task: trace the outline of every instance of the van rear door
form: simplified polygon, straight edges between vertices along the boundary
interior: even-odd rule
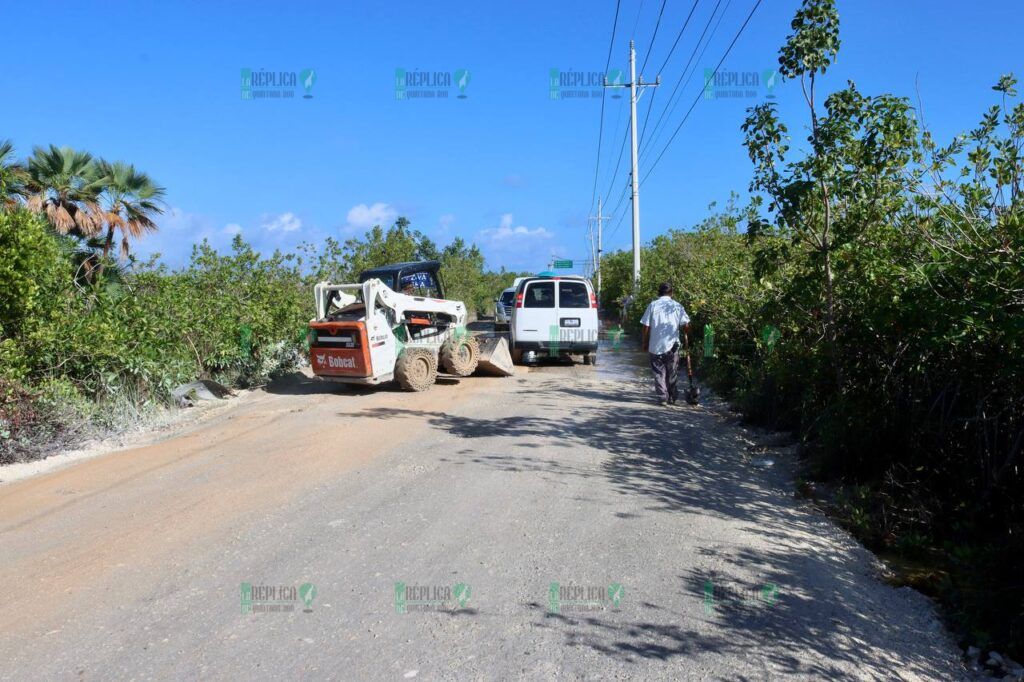
[[[517,307],[514,313],[514,343],[524,343],[551,342],[553,333],[556,341],[558,334],[558,317],[556,303],[556,282],[551,280],[526,281],[522,294],[523,298],[521,309]]]
[[[558,309],[559,341],[571,347],[596,342],[597,332],[597,311],[592,304],[591,292],[587,281],[568,279],[558,281]]]

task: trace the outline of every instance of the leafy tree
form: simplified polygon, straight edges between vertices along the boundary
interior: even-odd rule
[[[423,234],[410,228],[410,223],[405,217],[399,217],[394,224],[386,231],[378,225],[369,230],[363,238],[353,238],[346,240],[343,251],[341,272],[345,281],[355,281],[363,270],[393,263],[438,258],[437,246]]]
[[[484,257],[476,245],[467,245],[462,238],[457,237],[442,250],[440,259],[442,264],[441,275],[446,286],[445,295],[448,299],[464,301],[469,312],[483,313],[496,294],[488,289],[489,282],[484,279]]]
[[[818,325],[827,346],[837,391],[843,391],[844,382],[839,320],[841,301],[837,286],[837,254],[844,254],[874,226],[882,225],[901,209],[903,201],[903,176],[909,162],[918,158],[916,147],[917,125],[908,100],[888,95],[869,97],[862,95],[853,83],[826,98],[824,117],[816,109],[816,79],[833,61],[839,46],[838,19],[833,0],[806,0],[793,21],[794,32],[780,51],[780,72],[784,78],[799,78],[810,115],[809,155],[788,161],[787,127],[778,118],[773,102],[752,107],[744,124],[745,143],[756,170],[750,189],[768,195],[768,212],[775,214],[772,223],[758,218],[750,222],[750,238],[767,237],[758,255],[759,273],[766,276],[801,250],[807,251],[790,275],[797,278],[784,304],[806,310],[809,318],[820,319]],[[819,314],[815,298],[823,301],[824,315]],[[821,288],[813,282],[820,276]]]

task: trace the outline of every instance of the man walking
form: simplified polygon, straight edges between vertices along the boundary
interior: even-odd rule
[[[674,405],[677,399],[677,377],[679,346],[679,328],[684,327],[684,333],[688,333],[690,319],[682,305],[672,298],[673,289],[670,283],[664,283],[659,286],[658,298],[650,303],[641,320],[643,327],[643,348],[648,351],[655,381],[655,390],[662,405]]]

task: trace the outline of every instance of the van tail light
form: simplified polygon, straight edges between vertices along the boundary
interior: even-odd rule
[[[598,303],[596,295],[593,291],[590,294],[590,306],[595,309],[598,308]]]
[[[515,306],[517,308],[523,308],[523,303],[524,297],[522,293],[516,293]]]

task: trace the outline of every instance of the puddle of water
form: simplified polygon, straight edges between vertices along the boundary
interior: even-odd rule
[[[604,380],[627,381],[646,380],[651,378],[651,373],[648,354],[640,349],[638,340],[622,331],[609,327],[602,321],[598,352],[598,364],[595,370],[596,377]],[[483,321],[469,324],[474,335],[485,337],[500,336],[508,337],[508,332],[495,332],[491,321]],[[534,366],[540,368],[568,366],[575,363],[562,359],[541,358]]]
[[[649,358],[647,353],[642,351],[636,343],[623,339],[616,341],[603,339],[599,341],[598,362],[596,369],[597,376],[602,379],[619,380],[633,380],[649,378],[650,374]]]

